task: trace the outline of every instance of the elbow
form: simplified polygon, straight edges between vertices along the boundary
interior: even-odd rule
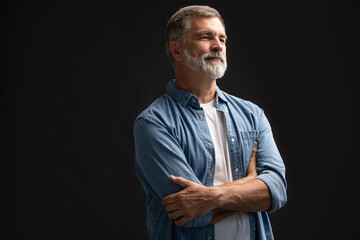
[[[284,206],[287,202],[286,182],[285,179],[272,175],[260,175],[259,174],[258,179],[262,180],[267,185],[269,192],[268,191],[269,194],[266,203],[266,212],[271,213],[278,210]]]
[[[263,206],[261,211],[267,211],[272,208],[272,198],[269,188],[266,195],[265,199],[264,197]]]
[[[271,198],[270,196],[271,201],[270,208],[266,211],[269,213],[271,213],[278,210],[284,206],[287,202],[287,198],[286,187],[284,186],[280,186],[277,188],[272,190],[270,194],[271,194]]]
[[[284,206],[286,205],[287,201],[287,195],[285,191],[284,193],[274,198],[275,197],[271,197],[271,203],[270,208],[266,211],[269,213],[271,213],[278,210]]]

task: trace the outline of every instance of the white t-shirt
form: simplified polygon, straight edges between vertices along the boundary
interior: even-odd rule
[[[215,99],[213,101],[201,105],[205,113],[206,120],[215,149],[215,162],[214,185],[215,186],[221,185],[233,181],[230,162],[227,138],[225,119],[223,112],[217,111],[215,107],[216,102]],[[250,226],[248,214],[245,212],[236,212],[225,219],[215,224],[215,239],[220,240],[250,240]]]

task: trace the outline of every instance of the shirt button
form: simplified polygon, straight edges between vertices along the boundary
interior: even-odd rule
[[[211,240],[213,238],[210,236],[209,235],[208,240]]]
[[[235,172],[238,172],[238,168],[235,168]]]
[[[234,142],[236,140],[233,138],[231,138],[231,141]]]
[[[194,103],[197,101],[193,98],[192,101]]]
[[[209,173],[210,178],[212,175],[212,173]]]
[[[209,141],[208,144],[208,146],[211,146],[212,145]]]
[[[203,115],[200,114],[199,117],[202,118],[203,118]]]

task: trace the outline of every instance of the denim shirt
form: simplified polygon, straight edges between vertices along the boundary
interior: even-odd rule
[[[214,225],[209,225],[213,211],[203,216],[190,221],[182,226],[178,226],[170,219],[161,201],[166,196],[183,189],[170,181],[170,175],[179,176],[205,186],[213,186],[215,163],[215,156],[214,147],[206,121],[204,112],[197,97],[177,88],[174,80],[170,80],[167,87],[167,93],[156,100],[138,116],[134,123],[135,157],[136,174],[146,192],[147,224],[150,239],[167,240],[179,239],[186,240],[215,240]],[[251,238],[260,240],[273,238],[271,227],[268,214],[282,207],[287,201],[285,173],[285,167],[275,143],[269,123],[262,109],[251,103],[230,95],[217,88],[216,93],[216,109],[225,113],[226,125],[232,174],[234,180],[245,177],[254,143],[258,141],[257,163],[258,179],[262,180],[268,186],[271,196],[271,208],[264,212],[249,213]]]

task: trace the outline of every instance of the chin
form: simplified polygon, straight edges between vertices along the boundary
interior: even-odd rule
[[[219,79],[223,77],[225,73],[226,69],[226,68],[224,69],[203,69],[203,73],[210,77],[215,79]]]

